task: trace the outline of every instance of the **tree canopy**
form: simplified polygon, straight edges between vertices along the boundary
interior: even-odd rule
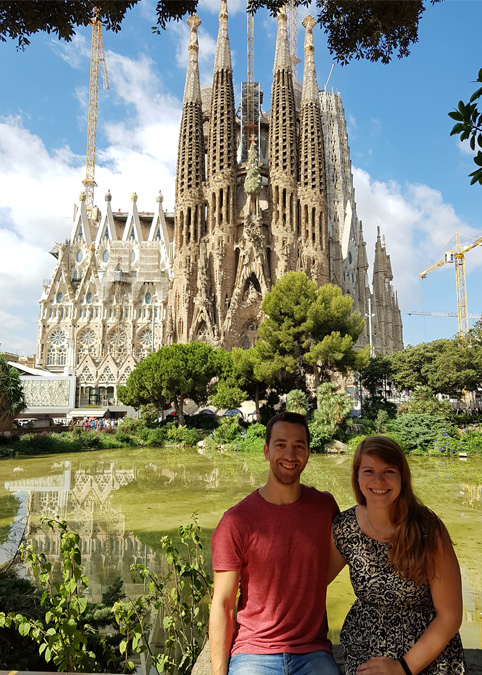
[[[363,320],[360,314],[352,312],[353,300],[348,296],[343,296],[339,288],[329,283],[319,288],[302,272],[289,272],[279,280],[263,300],[262,307],[265,317],[259,327],[259,337],[256,347],[262,362],[257,370],[263,372],[264,381],[274,376],[281,384],[286,381],[286,392],[293,388],[290,376],[296,376],[300,383],[305,381],[307,374],[313,374],[316,386],[322,381],[330,379],[330,374],[335,371],[345,373],[350,369],[359,370],[367,361],[369,348],[356,352],[354,346],[363,329]]]
[[[334,58],[341,63],[348,63],[352,58],[388,63],[395,54],[400,58],[408,55],[411,44],[417,42],[419,21],[427,5],[442,0],[391,0],[387,3],[376,0],[315,0],[314,5],[319,25],[328,37],[328,46]],[[15,39],[20,49],[28,45],[30,36],[40,31],[58,35],[59,39],[71,40],[78,26],[85,26],[90,23],[94,4],[98,7],[100,20],[107,29],[119,31],[126,14],[140,0],[99,0],[94,3],[90,0],[72,0],[68,2],[56,0],[3,0],[0,4],[0,40]],[[199,0],[158,0],[156,6],[157,25],[153,29],[159,32],[172,20],[179,20],[185,16],[193,13],[198,9]],[[274,15],[287,0],[250,0],[251,11],[264,7]],[[310,0],[300,0],[299,5],[310,6]]]
[[[168,399],[172,401],[178,417],[180,424],[184,424],[183,404],[186,398],[192,399],[199,405],[206,401],[209,396],[211,381],[219,374],[220,358],[217,350],[201,342],[194,342],[187,344],[177,344],[161,347],[158,351],[151,354],[137,365],[129,377],[125,387],[118,387],[118,397],[126,404],[138,408],[142,405],[150,403],[158,403]]]

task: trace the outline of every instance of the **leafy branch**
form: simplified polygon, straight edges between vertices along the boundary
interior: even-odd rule
[[[478,168],[468,175],[472,178],[470,185],[472,185],[478,182],[482,186],[482,110],[480,113],[477,106],[477,102],[482,96],[482,87],[479,87],[472,95],[469,102],[466,105],[463,101],[459,101],[458,109],[447,114],[456,122],[451,131],[450,135],[459,135],[461,141],[469,140],[471,150],[475,152],[477,147],[480,148],[474,157],[474,161]],[[476,82],[482,83],[482,68],[478,74],[478,78]]]

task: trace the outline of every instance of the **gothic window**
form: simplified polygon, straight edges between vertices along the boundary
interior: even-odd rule
[[[147,292],[145,296],[145,303],[147,304],[151,304],[152,298],[151,293]]]
[[[56,300],[59,305],[61,303],[63,298],[63,294],[60,292],[59,292],[56,297]]]
[[[110,366],[107,366],[101,375],[99,379],[99,384],[110,384],[115,383],[115,378],[114,374],[111,369]]]
[[[89,304],[91,304],[93,300],[93,296],[91,292],[88,292],[86,298],[86,302]]]
[[[56,329],[50,336],[48,344],[49,345],[47,353],[47,365],[53,366],[56,365],[65,365],[66,361],[66,337],[64,332],[60,329]]]
[[[81,250],[78,250],[76,254],[76,258],[77,262],[81,262],[83,258],[83,254]],[[81,233],[79,233],[79,236],[81,236]]]
[[[77,363],[79,363],[85,355],[90,354],[95,354],[96,348],[96,335],[94,331],[89,329],[85,329],[80,335],[78,339],[78,344]]]
[[[81,372],[79,378],[80,376],[80,383],[83,384],[93,383],[94,382],[94,378],[92,373],[86,365]]]
[[[145,358],[151,353],[152,349],[152,333],[150,329],[146,329],[139,335],[139,343],[138,354],[139,358]]]
[[[125,357],[127,354],[127,341],[126,334],[124,331],[114,330],[109,334],[108,351],[114,358]]]
[[[107,263],[109,260],[110,256],[109,251],[105,250],[104,251],[102,255],[102,259],[104,263]],[[107,233],[107,230],[106,231]]]

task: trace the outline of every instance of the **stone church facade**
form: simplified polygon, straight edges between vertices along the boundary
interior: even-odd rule
[[[259,111],[256,120],[257,132],[245,156],[240,151],[244,125],[236,113],[226,0],[221,1],[212,87],[200,88],[198,64],[198,17],[191,15],[189,53],[180,129],[174,213],[164,212],[160,193],[152,211],[139,211],[135,192],[128,212],[112,211],[110,193],[106,194],[105,212],[87,213],[83,195],[75,211],[71,238],[51,251],[58,261],[51,281],[45,282],[40,303],[37,363],[49,370],[75,373],[78,385],[77,406],[92,402],[108,403],[115,400],[117,386],[124,383],[137,362],[164,344],[201,340],[227,349],[252,346],[256,339],[264,294],[288,271],[302,270],[319,285],[332,282],[353,298],[355,310],[367,316],[371,307],[371,339],[375,354],[388,354],[403,348],[402,322],[397,297],[393,289],[391,265],[383,237],[378,231],[371,288],[362,224],[357,216],[345,119],[340,95],[319,90],[315,70],[313,36],[314,18],[305,17],[304,68],[302,84],[292,74],[285,10],[279,12],[274,61],[270,114]],[[370,340],[368,319],[359,346]]]

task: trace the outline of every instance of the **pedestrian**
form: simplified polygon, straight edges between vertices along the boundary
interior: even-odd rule
[[[397,443],[388,437],[374,436],[363,439],[355,452],[352,469],[352,486],[358,504],[334,518],[329,571],[329,581],[348,563],[350,570],[350,578],[357,598],[346,618],[339,637],[344,649],[346,675],[462,675],[467,672],[459,631],[462,618],[462,595],[460,570],[447,529],[440,519],[417,499],[412,490],[410,470],[405,456]]]
[[[335,675],[340,672],[332,655],[332,646],[327,636],[326,597],[328,557],[332,519],[339,510],[332,495],[299,483],[310,454],[310,434],[305,418],[298,413],[284,412],[272,418],[267,424],[264,454],[270,466],[267,482],[225,513],[212,536],[212,553],[214,573],[214,589],[209,630],[212,670],[213,675],[225,675],[285,673]],[[239,585],[240,589],[236,618],[233,613]]]

